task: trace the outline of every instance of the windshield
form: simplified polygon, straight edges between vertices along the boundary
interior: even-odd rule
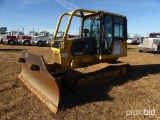
[[[45,36],[45,33],[44,32],[40,32],[39,36]]]
[[[6,32],[6,35],[11,35],[11,32]]]
[[[94,37],[96,41],[96,45],[98,49],[99,45],[100,37],[100,19],[98,15],[97,16],[93,16],[87,17],[84,19],[84,24],[83,28],[84,30],[82,36],[83,37]]]
[[[97,49],[99,47],[100,35],[100,20],[99,15],[95,16],[86,17],[84,21],[84,25],[83,28],[86,32],[87,33],[83,33],[82,37],[94,37],[96,39],[96,43]]]
[[[23,32],[19,32],[15,35],[24,35]]]
[[[11,34],[14,35],[24,35],[23,32],[19,31],[21,32],[16,31],[12,31]]]
[[[35,34],[31,32],[28,34],[32,36]]]
[[[58,32],[57,35],[57,37],[62,37],[63,36],[62,32]]]
[[[152,33],[148,36],[151,38],[160,38],[160,33]]]
[[[29,35],[32,36],[37,36],[39,34],[34,32],[29,32]]]
[[[49,36],[49,33],[47,32],[41,32],[40,31],[39,36]]]
[[[88,29],[88,32],[87,37],[96,37],[94,38],[99,39],[100,27],[100,21],[99,16],[91,16],[86,18],[85,17],[84,23],[84,27],[82,28],[87,29]],[[83,36],[84,37],[85,37],[84,33]]]
[[[160,40],[154,40],[154,43],[152,44],[160,44]]]

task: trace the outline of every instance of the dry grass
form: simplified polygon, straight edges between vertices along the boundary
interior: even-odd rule
[[[149,120],[153,120],[160,119],[160,70],[160,55],[151,53],[139,53],[136,45],[128,45],[128,56],[118,60],[125,62],[130,63],[132,67],[132,72],[129,78],[119,80],[110,82],[100,88],[96,89],[80,94],[71,93],[70,91],[64,88],[62,92],[62,100],[60,105],[60,109],[56,115],[50,112],[46,106],[41,103],[37,97],[33,94],[17,79],[17,75],[20,71],[20,67],[17,61],[23,49],[39,53],[44,55],[45,60],[49,62],[52,58],[50,48],[46,47],[39,48],[39,47],[10,46],[9,46],[5,45],[0,45],[0,108],[0,119],[5,120],[21,119],[34,120],[32,119],[47,120],[57,119],[59,120],[76,119],[83,120],[81,119],[90,120],[125,120],[131,119],[136,120],[140,119]],[[126,110],[142,110],[144,109],[149,110],[155,110],[157,114],[153,116],[137,115],[131,115],[126,117]]]

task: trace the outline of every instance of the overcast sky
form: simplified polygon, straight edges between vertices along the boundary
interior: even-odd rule
[[[0,27],[7,27],[9,31],[10,30],[18,30],[18,29],[22,31],[24,27],[25,34],[26,33],[27,35],[29,31],[34,29],[35,31],[42,30],[46,30],[52,33],[53,33],[57,23],[57,21],[59,17],[62,13],[71,11],[77,8],[80,8],[94,10],[102,10],[115,13],[120,14],[127,16],[128,22],[128,32],[132,37],[135,33],[142,35],[140,36],[144,36],[148,33],[153,32],[160,32],[160,17],[159,13],[160,9],[160,0],[105,0],[0,0]],[[78,30],[76,26],[80,22],[74,21],[73,27],[69,30],[70,34],[78,34]],[[63,26],[61,30],[63,30],[64,32]]]

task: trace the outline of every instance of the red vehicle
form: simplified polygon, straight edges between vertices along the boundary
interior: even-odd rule
[[[19,34],[23,35],[23,32],[12,31],[8,31],[7,30],[6,35],[3,36],[3,44],[7,44],[11,45],[18,44],[18,35],[21,35]]]
[[[157,44],[157,51],[160,55],[160,44]]]
[[[24,33],[20,31],[8,31],[7,30],[6,35],[3,36],[3,44],[15,45],[15,44],[30,45],[30,41],[32,38],[32,36],[26,35],[24,35]]]
[[[19,35],[17,36],[18,40],[18,44],[25,45],[26,46],[31,45],[31,42],[32,36],[26,35]]]

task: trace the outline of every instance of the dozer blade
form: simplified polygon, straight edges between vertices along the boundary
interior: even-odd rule
[[[22,69],[21,73],[18,76],[18,77],[29,89],[30,90],[39,98],[42,102],[43,103],[54,113],[56,113],[58,109],[58,106],[60,97],[60,93],[59,89],[60,83],[47,71],[46,66],[44,61],[43,56],[36,55],[28,52],[23,51],[21,59],[20,57],[19,60],[20,64],[21,62]]]

